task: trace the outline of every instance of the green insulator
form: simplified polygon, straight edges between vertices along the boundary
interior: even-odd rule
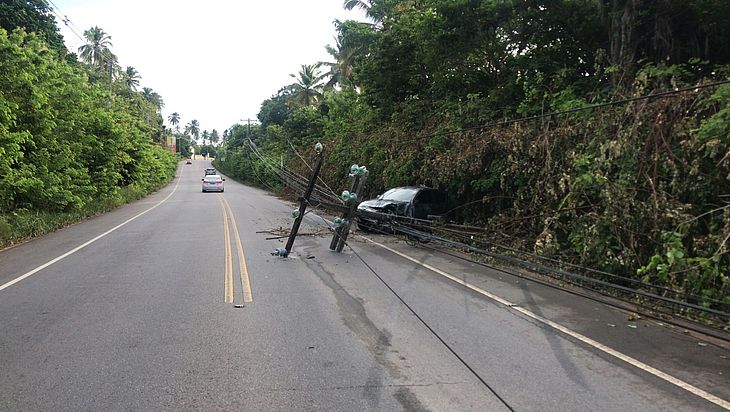
[[[357,195],[356,193],[352,193],[346,190],[342,192],[341,197],[342,201],[346,202],[347,203],[352,203],[357,201]]]
[[[350,177],[366,175],[365,174],[369,172],[365,166],[360,166],[356,164],[353,164],[350,169],[349,175]]]
[[[346,223],[348,221],[344,218],[340,217],[335,217],[333,221],[335,226],[340,226]]]
[[[323,150],[324,146],[320,143],[318,142],[315,146],[315,150],[319,155]]]
[[[296,219],[297,218],[299,217],[301,213],[299,209],[294,209],[291,213],[291,217]]]

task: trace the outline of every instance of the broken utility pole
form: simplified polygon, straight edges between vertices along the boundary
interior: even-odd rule
[[[342,196],[342,200],[346,202],[348,209],[339,219],[335,219],[339,224],[334,230],[333,238],[329,246],[330,250],[334,250],[339,253],[342,252],[345,245],[356,209],[359,203],[356,195],[360,193],[367,177],[367,169],[363,166],[352,165],[349,176],[354,178],[351,186],[351,190],[343,192]]]
[[[285,248],[277,248],[273,254],[283,257],[287,257],[291,250],[299,229],[301,223],[305,215],[306,209],[309,203],[309,199],[315,186],[324,158],[323,147],[319,142],[315,147],[318,155],[317,161],[314,168],[307,188],[302,197],[300,197],[300,205]]]

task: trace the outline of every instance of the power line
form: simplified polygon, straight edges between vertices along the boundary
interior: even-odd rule
[[[509,256],[491,252],[484,249],[417,230],[404,225],[400,225],[396,223],[395,230],[401,233],[418,238],[422,238],[439,241],[443,244],[462,249],[505,261],[528,269],[555,275],[565,279],[591,283],[598,286],[609,288],[678,306],[716,315],[726,319],[730,319],[730,313],[720,310],[710,308],[653,293],[608,282],[554,268],[541,264]]]
[[[561,111],[556,111],[544,114],[530,116],[508,120],[497,121],[477,126],[466,127],[455,130],[439,132],[409,138],[389,140],[390,143],[401,143],[427,139],[432,137],[445,136],[476,130],[481,131],[491,128],[501,126],[505,126],[528,121],[574,113],[582,111],[592,110],[607,107],[621,105],[637,101],[670,97],[685,92],[695,92],[704,89],[730,84],[730,80],[724,80],[705,84],[685,87],[653,94],[623,99],[614,101],[569,109]]]
[[[287,141],[293,151],[309,169],[310,171],[314,170],[312,168],[297,150],[289,139],[287,137]],[[338,196],[337,195],[323,179],[319,176],[318,175],[318,180],[336,197]]]
[[[559,267],[566,266],[594,273],[621,281],[630,283],[641,288],[656,291],[662,294],[653,293],[611,282],[605,281],[537,263],[523,258],[493,252],[461,242],[434,235],[428,231],[442,229],[437,226],[429,225],[430,221],[370,211],[358,211],[358,216],[363,215],[380,220],[386,230],[368,225],[369,230],[385,234],[402,234],[412,238],[436,241],[453,248],[462,249],[475,253],[506,261],[529,269],[560,277],[571,282],[576,281],[586,282],[606,288],[615,289],[674,305],[687,307],[695,310],[709,312],[719,316],[730,317],[730,313],[710,307],[706,308],[678,298],[691,299],[706,303],[712,306],[726,308],[730,307],[726,302],[700,296],[622,276],[569,263],[498,244],[482,239],[476,239],[477,242],[502,248],[514,253],[526,255],[547,262],[553,263]],[[458,237],[474,241],[463,234],[447,232]],[[670,298],[665,294],[672,294],[676,298]]]
[[[305,187],[308,180],[304,177],[283,167],[273,166],[271,164],[265,157],[257,147],[255,143],[249,138],[249,144],[252,148],[252,152],[256,156],[276,175],[281,179],[284,184],[289,186],[296,190],[301,190]],[[323,189],[315,185],[315,198],[321,202],[322,198],[331,201],[339,201],[339,198],[328,193]]]
[[[69,19],[67,15],[63,13],[60,9],[52,0],[48,0],[51,6],[51,10],[72,33],[82,42],[82,46],[87,44],[87,39],[78,34],[79,33],[75,30],[79,30],[77,26]],[[102,55],[109,63],[110,69],[111,71],[112,66],[117,60],[116,56],[113,55],[110,50],[103,48],[98,50]]]
[[[346,242],[324,217],[316,215],[322,219],[330,230],[334,232],[337,237],[344,243],[363,264],[401,303],[451,354],[457,359],[509,410],[514,412],[514,408],[500,395],[496,391],[476,370],[469,365],[463,357],[459,355],[453,347],[442,337],[405,301],[403,297],[390,286],[380,274],[358,254],[353,247]]]

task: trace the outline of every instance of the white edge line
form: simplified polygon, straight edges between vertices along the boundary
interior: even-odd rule
[[[88,241],[59,256],[43,264],[8,282],[0,286],[0,291],[1,291],[21,281],[46,268],[71,255],[91,244],[111,233],[122,227],[141,216],[156,208],[169,199],[176,191],[182,177],[180,176],[177,180],[176,184],[171,193],[158,203],[146,210],[138,214]]]
[[[668,382],[677,386],[693,394],[730,411],[730,402],[716,396],[642,362],[634,358],[613,349],[555,322],[551,321],[517,305],[458,278],[448,273],[427,264],[419,262],[418,260],[364,236],[359,236],[378,246],[428,269],[466,287],[526,316],[551,327],[588,345]]]

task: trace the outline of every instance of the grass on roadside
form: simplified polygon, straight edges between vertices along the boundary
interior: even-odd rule
[[[160,184],[151,188],[143,188],[136,185],[130,185],[119,190],[115,196],[100,199],[87,205],[82,209],[65,212],[33,211],[25,209],[19,209],[7,214],[0,215],[0,249],[7,247],[34,237],[41,236],[78,222],[84,219],[102,214],[125,204],[142,198],[164,187],[174,176],[174,172],[170,177]]]

